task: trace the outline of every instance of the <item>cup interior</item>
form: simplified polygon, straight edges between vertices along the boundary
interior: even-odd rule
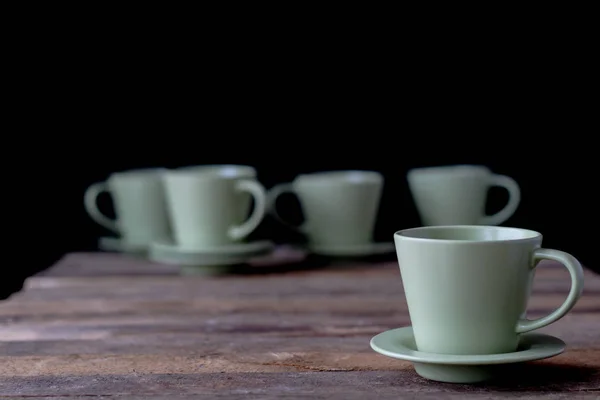
[[[507,227],[487,226],[439,226],[423,227],[408,229],[396,232],[395,236],[405,239],[414,240],[438,241],[467,242],[513,241],[517,241],[533,239],[541,237],[541,234],[535,231],[524,229]]]

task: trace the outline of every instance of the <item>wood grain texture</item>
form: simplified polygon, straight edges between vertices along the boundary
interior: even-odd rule
[[[381,356],[370,349],[368,340],[380,331],[410,324],[399,271],[395,262],[323,268],[272,268],[261,273],[236,276],[179,276],[177,268],[111,254],[70,254],[50,270],[29,279],[23,291],[0,304],[0,397],[70,399],[78,398],[179,399],[197,398],[326,399],[405,399],[417,397],[427,399],[484,399],[508,398],[517,395],[524,399],[598,399],[600,395],[600,277],[586,269],[584,296],[568,316],[541,331],[553,334],[568,342],[567,352],[555,358],[508,367],[500,380],[479,385],[451,385],[424,380],[415,373],[410,363]],[[540,265],[529,310],[530,318],[548,313],[563,301],[569,287],[568,272],[554,263]]]

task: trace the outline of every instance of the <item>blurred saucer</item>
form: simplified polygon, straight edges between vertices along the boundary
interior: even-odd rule
[[[98,243],[98,248],[103,251],[124,253],[131,254],[143,254],[148,251],[148,247],[144,245],[130,243],[120,238],[116,237],[100,237]]]
[[[308,245],[308,250],[312,253],[318,255],[336,257],[362,257],[386,254],[391,253],[395,251],[395,244],[392,242],[381,242],[379,243],[373,242],[360,245],[338,245],[334,246]]]
[[[168,242],[155,242],[150,246],[149,253],[149,258],[151,261],[168,264],[175,264],[184,267],[216,267],[217,271],[221,269],[220,267],[244,263],[253,258],[270,254],[274,249],[274,244],[269,241],[257,241],[246,243],[237,243],[229,245],[211,248],[194,249],[192,248],[184,248],[178,245]]]
[[[534,333],[521,334],[518,348],[515,352],[481,355],[458,355],[422,352],[417,350],[412,326],[384,331],[373,337],[370,342],[371,349],[379,353],[389,357],[412,362],[417,373],[424,378],[436,381],[455,383],[475,383],[491,379],[502,374],[499,366],[505,364],[512,364],[549,358],[560,354],[565,350],[566,344],[560,339],[546,334]]]

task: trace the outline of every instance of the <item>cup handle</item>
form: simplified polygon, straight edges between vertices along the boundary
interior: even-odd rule
[[[266,213],[266,192],[264,187],[259,182],[251,180],[240,180],[235,182],[235,190],[248,192],[254,197],[254,207],[252,213],[246,221],[240,225],[231,227],[228,232],[229,236],[234,240],[242,239],[246,237],[256,229],[262,221]]]
[[[559,262],[568,269],[571,280],[571,289],[566,299],[563,304],[550,314],[541,318],[533,320],[521,319],[518,323],[516,329],[516,333],[523,333],[538,329],[557,321],[569,312],[580,298],[584,285],[583,270],[581,265],[577,259],[568,253],[559,250],[539,248],[534,251],[533,256],[533,268],[535,268],[539,261],[545,259]]]
[[[282,183],[284,184],[279,184],[270,189],[267,195],[268,203],[268,208],[269,214],[282,224],[298,232],[305,233],[303,226],[299,226],[293,225],[283,219],[279,214],[276,207],[276,202],[279,196],[285,193],[295,194],[292,183]]]
[[[103,192],[111,193],[107,185],[105,182],[101,182],[90,185],[84,195],[84,206],[86,211],[93,220],[107,229],[119,234],[120,232],[117,221],[105,216],[99,209],[97,205],[97,197]]]
[[[496,186],[505,188],[509,194],[509,198],[507,203],[503,209],[492,215],[486,215],[479,221],[483,225],[488,225],[492,226],[499,225],[504,222],[515,213],[519,205],[521,197],[520,188],[516,181],[511,177],[504,175],[492,175],[490,181],[490,186]]]

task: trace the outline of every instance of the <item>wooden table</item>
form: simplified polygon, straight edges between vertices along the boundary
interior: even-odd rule
[[[393,261],[367,265],[277,272],[238,276],[179,276],[175,267],[155,265],[123,256],[100,254],[70,254],[44,274],[29,278],[23,291],[0,304],[0,397],[69,399],[114,397],[133,399],[227,398],[386,399],[422,398],[429,399],[463,399],[467,393],[474,399],[514,397],[517,393],[521,399],[599,399],[600,391],[600,277],[587,270],[585,293],[571,314],[542,331],[559,336],[569,344],[566,352],[557,357],[515,367],[512,375],[496,382],[477,385],[444,384],[428,381],[416,375],[410,363],[384,357],[371,350],[368,342],[375,333],[410,324],[397,264]],[[569,282],[566,270],[547,263],[538,270],[529,316],[545,314],[563,301]]]

